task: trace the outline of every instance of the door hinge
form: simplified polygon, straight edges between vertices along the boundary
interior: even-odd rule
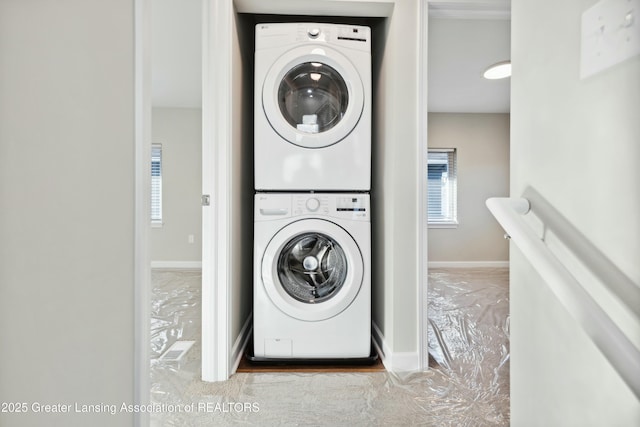
[[[206,195],[202,195],[201,200],[202,207],[203,206],[210,206],[210,195],[204,194]]]

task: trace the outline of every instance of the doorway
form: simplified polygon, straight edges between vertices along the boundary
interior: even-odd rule
[[[510,59],[510,22],[509,5],[496,1],[492,8],[455,8],[448,2],[432,1],[429,19],[428,142],[430,155],[428,162],[430,197],[432,204],[429,220],[429,262],[432,267],[508,267],[508,242],[503,239],[503,231],[485,206],[486,198],[509,195],[510,97],[510,79],[490,80],[483,78],[483,73],[490,65]]]
[[[203,351],[210,355],[203,366],[203,379],[222,380],[228,377],[248,335],[251,298],[246,287],[230,286],[231,283],[251,283],[251,272],[242,267],[242,260],[251,254],[250,245],[239,245],[251,240],[252,209],[252,176],[246,158],[253,137],[244,124],[250,119],[251,71],[235,74],[234,64],[251,69],[251,62],[239,47],[250,42],[242,39],[244,18],[234,7],[252,2],[222,2],[204,1],[202,14],[205,18],[203,44],[204,59],[203,68],[202,107],[206,118],[203,122],[203,146],[202,193],[208,197],[209,205],[202,207],[202,235],[209,236],[202,244],[203,270],[203,323],[209,326],[203,332]],[[417,203],[413,194],[426,194],[420,188],[426,186],[426,180],[418,182],[418,164],[423,155],[426,128],[413,122],[415,111],[426,108],[426,98],[415,95],[416,84],[422,94],[426,76],[424,72],[415,78],[423,83],[401,85],[393,89],[382,84],[375,90],[385,90],[385,103],[398,106],[397,111],[406,111],[412,125],[403,127],[386,119],[387,115],[378,112],[378,166],[381,178],[378,183],[377,199],[379,216],[378,242],[392,248],[389,239],[416,240],[415,229],[424,230],[422,200]],[[423,337],[426,324],[421,293],[426,291],[425,256],[415,257],[416,247],[421,255],[424,251],[424,239],[419,238],[409,247],[398,245],[396,256],[388,260],[385,253],[378,253],[379,265],[387,264],[380,272],[380,291],[378,295],[380,348],[387,353],[389,363],[399,368],[426,369],[426,348]],[[151,0],[137,0],[138,45],[138,124],[140,129],[137,141],[139,178],[137,183],[138,199],[137,227],[138,231],[138,304],[148,306],[149,283],[150,239],[146,202],[148,196],[149,154],[151,141],[150,54],[147,48]],[[379,34],[382,38],[379,54],[380,75],[403,75],[407,70],[419,68],[381,58],[390,36],[395,50],[406,46],[401,37],[408,22],[417,25],[415,18],[418,8],[422,20],[426,20],[427,1],[417,1],[406,7],[390,2],[378,4],[376,13],[380,14]],[[411,154],[410,167],[399,171],[390,160],[406,154],[407,150],[398,144],[383,149],[384,132],[399,133],[408,136],[403,144],[420,152],[417,159]],[[143,348],[148,341],[139,342],[138,373],[148,372],[148,351]],[[415,29],[419,37],[420,60],[426,70],[426,31]],[[362,13],[361,6],[346,1],[340,3],[343,14]],[[137,306],[138,328],[147,327],[149,313]],[[145,402],[144,389],[148,390],[148,380],[138,380],[137,392]],[[398,292],[391,283],[395,281],[412,283],[408,289]],[[394,211],[406,198],[413,208]],[[397,184],[411,193],[390,191]],[[245,117],[244,121],[232,121],[229,117]],[[326,12],[328,5],[321,2],[318,7]],[[395,149],[396,156],[384,157],[383,151],[391,154]],[[414,56],[399,55],[413,63]],[[415,311],[400,308],[407,305],[416,307]],[[412,323],[410,328],[401,327],[406,322]],[[388,19],[393,13],[395,21]]]

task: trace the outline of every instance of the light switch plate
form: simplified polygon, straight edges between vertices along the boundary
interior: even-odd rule
[[[581,31],[581,53],[580,76],[583,79],[595,74],[636,55],[640,54],[640,0],[601,0],[582,14]]]

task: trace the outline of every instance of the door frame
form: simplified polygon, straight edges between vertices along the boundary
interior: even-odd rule
[[[418,112],[418,154],[416,158],[420,164],[418,170],[422,171],[419,185],[417,198],[418,202],[419,228],[420,235],[417,256],[419,286],[418,293],[418,319],[419,323],[417,340],[418,346],[418,354],[420,361],[420,367],[422,371],[428,370],[428,272],[428,244],[427,191],[428,187],[427,166],[428,144],[428,36],[429,10],[429,0],[420,0],[419,9],[419,18],[418,63],[421,68],[418,84],[419,99]]]
[[[231,97],[229,84],[232,70],[231,33],[235,10],[232,0],[202,0],[203,62],[203,193],[209,196],[210,206],[203,206],[202,225],[203,238],[202,257],[202,309],[203,313],[202,346],[202,379],[206,381],[222,381],[228,379],[231,373],[230,358],[231,344],[229,330],[230,323],[229,278],[230,267],[228,226],[231,217],[229,180],[230,168],[227,162],[231,147]],[[134,0],[135,14],[135,185],[135,327],[134,398],[136,403],[145,404],[150,400],[149,338],[151,276],[150,272],[149,211],[150,186],[151,102],[150,48],[151,38],[151,0]],[[419,317],[417,344],[422,370],[428,369],[428,353],[426,347],[427,319],[427,262],[426,175],[419,185],[419,227],[421,236],[417,250],[419,279],[417,300]],[[428,0],[420,0],[420,37],[418,49],[421,55],[420,62],[423,68],[418,84],[421,97],[418,112],[421,124],[418,130],[419,143],[417,161],[426,164],[427,140],[427,48]],[[136,425],[145,426],[149,424],[148,414],[136,414]]]
[[[228,255],[231,251],[230,242],[231,197],[229,160],[232,147],[232,125],[231,121],[232,101],[231,90],[232,64],[231,36],[234,9],[232,0],[217,1],[213,0],[202,0],[202,62],[203,66],[202,81],[202,124],[203,130],[202,147],[202,186],[203,194],[209,196],[210,204],[203,206],[202,219],[202,381],[223,381],[229,378],[231,372],[230,359],[231,344],[230,331],[231,320],[230,281],[231,261]]]
[[[230,210],[230,166],[228,162],[232,141],[232,100],[229,83],[232,75],[232,60],[231,39],[235,9],[233,0],[203,0],[203,193],[210,196],[211,205],[203,207],[202,308],[203,312],[202,359],[202,381],[224,381],[232,374],[230,323],[231,310],[229,298],[231,294],[230,279],[231,260],[227,255],[230,251],[229,227],[232,214]],[[427,176],[423,172],[418,187],[417,226],[419,235],[416,256],[418,282],[416,300],[418,315],[418,324],[416,342],[419,369],[428,370],[427,330],[428,326],[427,306],[428,274],[427,245]],[[421,70],[417,84],[420,95],[418,108],[417,153],[416,160],[419,164],[419,170],[424,170],[427,162],[427,112],[428,10],[429,0],[419,0],[419,39],[417,45]]]
[[[134,275],[134,320],[135,324],[134,337],[134,385],[133,395],[135,405],[147,405],[150,401],[150,323],[151,285],[150,242],[151,154],[151,58],[150,54],[151,38],[151,0],[134,0],[134,132],[135,169],[134,176]],[[136,426],[147,426],[151,423],[148,412],[141,411],[134,414],[134,422]]]

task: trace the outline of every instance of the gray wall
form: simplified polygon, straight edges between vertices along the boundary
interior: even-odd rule
[[[428,148],[457,148],[457,162],[458,228],[430,228],[428,235],[428,254],[429,262],[457,262],[508,261],[508,242],[503,238],[504,232],[485,206],[485,202],[488,197],[508,196],[509,190],[509,114],[479,114],[428,113]]]
[[[134,55],[134,6],[131,0],[0,1],[0,206],[0,399],[5,402],[84,404],[133,402],[134,380]],[[131,426],[134,415],[35,414],[31,411],[26,414],[0,414],[1,426]]]
[[[635,57],[584,80],[579,79],[580,51],[580,25],[582,12],[596,3],[592,0],[541,1],[512,0],[512,30],[511,195],[517,198],[533,189],[563,217],[636,286],[640,286],[640,169],[637,164],[640,159],[640,57]],[[512,245],[511,262],[511,389],[512,423],[519,426],[538,425],[640,425],[640,404],[572,317],[568,314],[521,253]],[[625,321],[616,320],[622,326],[637,331],[628,337],[638,345],[638,319],[631,316]],[[625,309],[607,307],[605,298],[597,298],[615,319]],[[605,296],[608,287],[615,283],[605,283],[600,293]]]
[[[157,108],[152,109],[152,142],[162,144],[163,204],[163,227],[153,227],[150,234],[151,258],[154,265],[171,266],[171,262],[201,262],[202,256],[202,209],[201,205],[202,171],[202,110],[194,108]],[[194,235],[194,242],[189,244],[188,235]]]

